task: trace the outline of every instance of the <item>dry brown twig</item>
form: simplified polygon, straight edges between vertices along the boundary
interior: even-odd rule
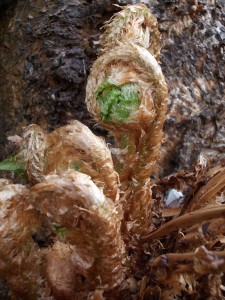
[[[199,210],[194,211],[178,217],[164,224],[159,228],[143,237],[142,238],[143,241],[154,239],[158,239],[166,235],[184,228],[191,226],[195,224],[198,224],[204,221],[213,219],[218,218],[225,218],[225,205],[218,205],[220,206],[216,206]]]

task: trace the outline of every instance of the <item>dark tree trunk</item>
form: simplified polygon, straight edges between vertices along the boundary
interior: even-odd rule
[[[87,112],[84,101],[86,80],[92,63],[96,56],[101,25],[118,9],[109,1],[81,1],[75,0],[67,1],[21,0],[12,4],[7,10],[1,13],[0,52],[0,95],[1,99],[0,138],[0,160],[12,152],[11,146],[6,139],[8,135],[19,133],[22,126],[32,123],[40,124],[47,129],[51,129],[66,123],[71,119],[77,119],[92,127],[94,123],[90,118]],[[168,108],[168,115],[165,125],[165,137],[160,158],[155,171],[159,175],[170,173],[180,168],[189,168],[200,152],[206,153],[214,163],[223,157],[225,148],[224,99],[224,44],[225,40],[224,17],[224,0],[207,0],[195,1],[189,0],[174,1],[166,0],[152,1],[145,1],[158,18],[160,31],[162,32],[162,50],[161,55],[162,67],[170,89],[170,96]]]
[[[96,56],[97,44],[100,28],[106,20],[112,15],[107,12],[112,6],[105,6],[101,3],[85,1],[50,1],[19,1],[9,8],[1,18],[0,71],[1,110],[0,129],[0,142],[1,146],[0,157],[2,158],[9,154],[11,145],[7,146],[6,137],[11,134],[19,133],[22,126],[32,123],[40,124],[47,129],[51,129],[63,124],[72,119],[77,119],[89,125],[95,123],[91,121],[84,102],[86,81],[91,65]]]

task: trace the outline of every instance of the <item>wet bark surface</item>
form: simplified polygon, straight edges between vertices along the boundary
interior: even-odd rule
[[[92,128],[94,124],[88,113],[84,102],[85,96],[85,87],[90,68],[97,55],[98,43],[103,23],[118,9],[109,1],[47,1],[41,0],[31,1],[15,1],[1,14],[0,51],[0,92],[1,101],[0,136],[0,160],[13,152],[12,145],[7,142],[7,136],[20,133],[22,126],[32,123],[37,123],[49,130],[64,124],[73,119],[78,119]],[[225,134],[224,113],[224,50],[225,36],[224,17],[225,13],[223,0],[215,1],[211,0],[193,1],[146,1],[149,7],[158,18],[159,28],[162,34],[162,47],[161,56],[162,68],[168,83],[170,91],[170,96],[168,108],[168,116],[165,123],[165,134],[161,154],[154,172],[161,176],[190,166],[201,152],[205,153],[214,164],[223,157],[225,148],[224,139]],[[120,1],[121,6],[126,3]]]

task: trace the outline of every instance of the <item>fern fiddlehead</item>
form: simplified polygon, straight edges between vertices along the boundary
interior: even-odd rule
[[[86,101],[88,109],[94,119],[111,132],[115,139],[115,163],[116,169],[119,173],[123,191],[125,191],[124,209],[129,223],[129,231],[131,235],[137,238],[148,229],[151,221],[151,197],[149,177],[158,154],[162,138],[162,128],[166,113],[168,92],[165,80],[158,62],[160,47],[160,36],[157,26],[157,21],[144,4],[124,6],[121,12],[117,13],[106,25],[106,30],[101,40],[102,51],[93,66],[88,80]]]

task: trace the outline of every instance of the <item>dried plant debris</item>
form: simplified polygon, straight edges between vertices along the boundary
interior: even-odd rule
[[[88,79],[86,101],[88,109],[95,120],[110,132],[116,141],[111,149],[101,138],[97,137],[82,123],[74,121],[49,133],[45,132],[37,125],[33,124],[25,128],[21,137],[15,135],[9,139],[19,146],[18,154],[0,163],[0,170],[23,174],[23,184],[0,178],[0,275],[6,282],[11,299],[58,299],[79,300],[90,299],[97,300],[110,299],[224,299],[225,281],[224,273],[225,269],[225,169],[223,164],[209,170],[207,160],[202,154],[189,171],[182,171],[160,179],[149,179],[161,145],[163,123],[165,118],[168,92],[166,82],[159,64],[160,38],[156,19],[143,3],[125,6],[107,23],[101,41],[101,50]]]
[[[210,178],[210,179],[206,180],[205,184],[200,188],[198,189],[190,200],[185,210],[185,212],[193,211],[197,209],[213,206],[218,202],[218,200],[217,196],[224,191],[225,185],[225,168],[216,168],[214,169],[215,173],[213,174],[209,174]],[[207,178],[207,173],[206,176]]]
[[[222,275],[225,270],[225,256],[224,252],[213,252],[209,251],[204,247],[199,247],[196,252],[188,253],[171,253],[161,256],[149,263],[149,270],[156,276],[151,280],[157,280],[160,286],[164,286],[161,290],[161,299],[179,299],[186,294],[192,295],[192,299],[201,299],[207,297],[209,292],[212,299],[223,299],[223,286]],[[202,284],[209,286],[203,288]]]
[[[179,214],[172,214],[173,220],[164,215],[164,224],[159,227],[147,235],[142,237],[144,241],[154,241],[162,245],[159,251],[151,254],[155,257],[150,262],[150,267],[149,271],[152,277],[152,282],[158,282],[161,294],[160,299],[178,299],[190,296],[195,299],[199,299],[211,297],[214,299],[224,299],[224,261],[225,256],[224,252],[225,218],[224,203],[225,199],[224,194],[225,186],[224,173],[225,169],[220,165],[204,174],[204,179],[197,187],[192,194],[187,197],[187,201]],[[206,283],[210,288],[204,289]],[[161,256],[157,255],[161,252]]]

